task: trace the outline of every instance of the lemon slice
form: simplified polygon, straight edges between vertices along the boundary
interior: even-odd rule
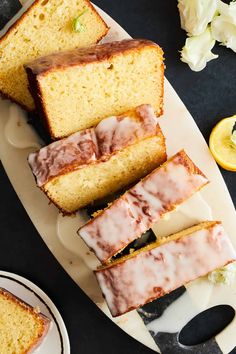
[[[209,143],[210,150],[217,163],[223,168],[230,171],[236,171],[236,131],[235,127],[236,121],[236,114],[234,116],[227,118],[221,120],[213,129],[210,136]]]

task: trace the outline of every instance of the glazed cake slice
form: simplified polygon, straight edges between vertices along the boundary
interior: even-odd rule
[[[157,115],[162,115],[163,97],[164,67],[163,62],[163,52],[157,44],[147,40],[136,40],[130,39],[64,52],[53,54],[33,61],[25,66],[27,72],[31,90],[38,109],[53,139],[61,138],[80,130],[96,125],[102,119],[113,114],[119,115],[141,104],[151,104]]]
[[[207,221],[184,230],[178,233],[158,241],[113,262],[107,266],[102,267],[95,272],[97,279],[108,306],[113,316],[118,316],[156,299],[199,277],[204,276],[216,269],[224,266],[231,262],[236,260],[236,254],[228,237],[225,232],[221,223],[214,221]]]
[[[51,320],[37,310],[5,289],[0,287],[0,354],[22,354],[31,353],[41,344],[49,329]]]
[[[30,111],[35,108],[33,99],[28,89],[28,80],[23,65],[28,62],[38,57],[62,50],[67,50],[90,45],[97,43],[108,32],[108,27],[88,0],[65,0],[61,1],[55,0],[35,0],[26,12],[20,17],[0,40],[0,93],[18,103],[23,107]],[[77,17],[83,31],[75,32],[73,29],[73,22]]]
[[[47,195],[52,202],[65,214],[69,214],[130,184],[135,182],[161,164],[166,161],[165,139],[159,126],[151,105],[143,105],[123,115],[110,117],[103,120],[94,128],[87,129],[76,133],[67,138],[55,142],[30,155],[28,159],[31,168],[36,179],[37,184]]]
[[[180,151],[160,167],[155,170],[143,180],[142,180],[94,218],[78,230],[78,233],[102,263],[106,263],[114,256],[128,245],[134,240],[138,238],[154,224],[170,211],[174,210],[177,206],[190,197],[208,183],[208,179],[203,174],[194,164],[184,151]]]

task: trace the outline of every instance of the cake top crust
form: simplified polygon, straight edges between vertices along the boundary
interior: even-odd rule
[[[72,66],[81,65],[93,62],[100,61],[108,59],[114,55],[128,51],[134,49],[139,49],[147,46],[152,47],[158,48],[161,56],[163,55],[162,49],[155,43],[149,40],[145,39],[124,39],[126,40],[117,41],[80,48],[62,52],[54,53],[37,59],[29,63],[24,66],[26,70],[31,72],[35,75],[39,75],[44,74],[52,70],[58,69],[60,70]]]

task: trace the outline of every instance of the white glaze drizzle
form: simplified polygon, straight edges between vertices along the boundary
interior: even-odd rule
[[[152,226],[152,230],[157,237],[164,237],[180,231],[198,223],[205,220],[213,220],[212,212],[209,206],[202,197],[200,191],[199,193],[195,193],[192,197],[185,201],[180,205],[173,211],[168,214]]]
[[[207,179],[202,175],[195,173],[190,173],[183,161],[183,157],[188,158],[184,152],[180,152],[174,156],[172,160],[153,172],[149,176],[132,188],[102,213],[93,219],[79,230],[80,235],[86,243],[95,253],[99,259],[103,262],[111,257],[128,244],[138,237],[148,229],[168,212],[175,209],[175,206],[179,204],[192,195],[201,187],[207,183]]]
[[[16,148],[22,149],[31,147],[39,149],[43,144],[39,137],[31,126],[27,123],[27,119],[23,111],[17,106],[12,104],[9,108],[9,118],[5,126],[5,132],[4,130],[5,137],[9,144]]]
[[[187,291],[170,305],[164,312],[162,316],[148,323],[147,328],[155,335],[159,332],[177,333],[193,318],[199,313],[207,308],[209,301],[211,294],[212,296],[213,285],[204,277],[203,277],[191,282],[187,286]],[[191,289],[194,289],[195,296],[192,296]],[[198,300],[196,303],[196,299]]]
[[[82,210],[75,215],[71,216],[63,216],[62,214],[58,214],[57,221],[57,234],[60,241],[65,248],[83,260],[87,267],[92,270],[96,269],[100,264],[94,253],[89,250],[89,249],[80,237],[76,233],[79,227],[85,223],[88,219],[87,213]]]
[[[231,261],[236,259],[236,254],[221,224],[215,224],[214,226],[194,232],[188,236],[178,240],[169,242],[153,249],[148,251],[143,251],[136,256],[116,265],[101,270],[96,273],[98,281],[113,316],[116,316],[126,312],[130,309],[134,309],[150,300],[161,296],[201,276],[205,275],[211,271],[224,265]]]
[[[32,170],[36,178],[38,186],[42,186],[51,178],[66,172],[80,168],[92,163],[108,160],[113,154],[141,139],[156,135],[157,127],[157,120],[153,108],[149,105],[142,105],[136,108],[135,117],[123,116],[119,116],[109,117],[103,120],[94,128],[87,129],[73,134],[67,138],[57,141],[43,148],[36,152],[30,154],[28,160]]]

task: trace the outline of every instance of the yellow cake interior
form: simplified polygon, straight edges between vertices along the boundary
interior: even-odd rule
[[[91,45],[97,42],[107,31],[107,27],[98,15],[89,5],[88,0],[36,0],[35,3],[27,13],[0,42],[0,91],[25,106],[29,110],[34,110],[34,103],[28,89],[28,81],[23,65],[32,60],[41,56],[53,53],[53,52]],[[73,20],[86,9],[86,11],[81,17],[81,23],[86,29],[79,33],[73,31],[72,26]]]
[[[103,118],[113,115],[119,115],[141,104],[151,104],[157,115],[162,114],[163,86],[163,61],[162,52],[159,47],[152,45],[148,45],[144,47],[117,54],[106,60],[94,62],[67,68],[60,70],[52,70],[37,77],[42,101],[46,114],[51,134],[54,138],[59,138],[67,136],[72,133],[98,124]]]
[[[91,203],[91,201],[99,200],[105,196],[115,192],[136,181],[150,172],[166,160],[165,143],[164,136],[160,132],[159,135],[149,138],[143,140],[122,150],[111,157],[108,161],[95,164],[91,164],[77,170],[54,178],[43,186],[43,190],[54,203],[65,213],[71,213]]]
[[[32,345],[36,343],[44,331],[44,324],[42,320],[37,316],[37,313],[32,312],[26,307],[22,306],[9,297],[4,294],[0,290],[0,354],[22,354],[28,352]]]

